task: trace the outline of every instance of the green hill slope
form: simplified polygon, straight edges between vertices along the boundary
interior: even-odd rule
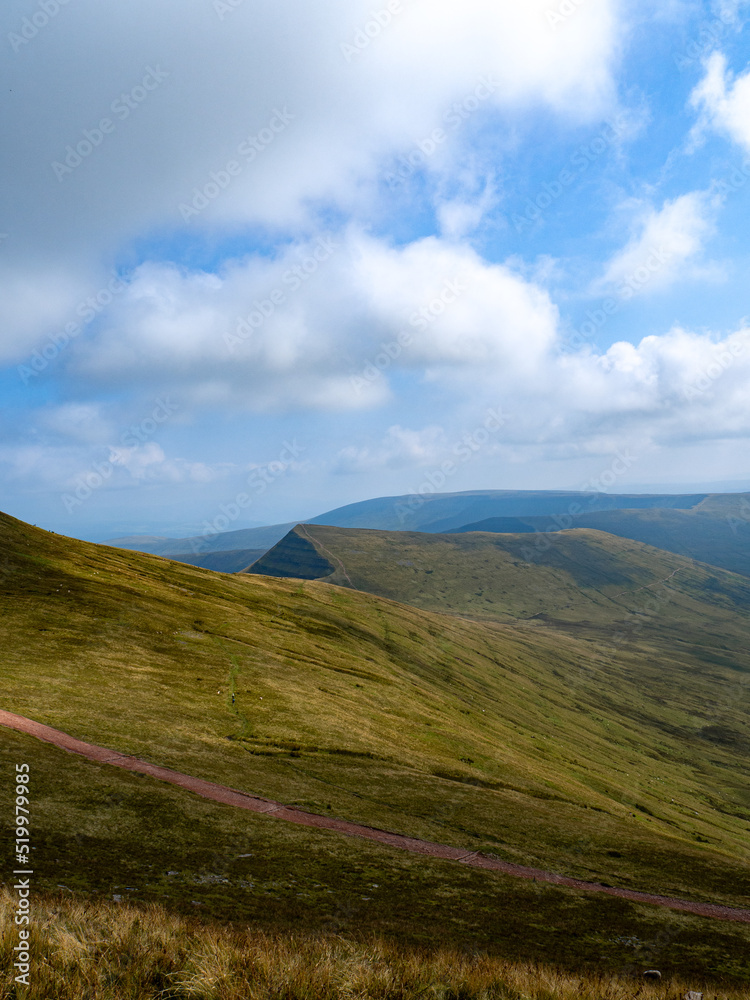
[[[721,626],[726,621],[730,635],[750,609],[750,583],[743,577],[640,543],[595,530],[577,529],[541,536],[543,544],[535,545],[526,534],[463,533],[441,534],[357,530],[308,525],[299,525],[247,571],[259,575],[321,579],[429,610],[507,622],[533,618],[564,625],[583,624],[608,630],[642,610],[650,597],[658,596],[660,630],[689,620]]]
[[[742,580],[717,577],[713,621],[696,623],[679,645],[660,639],[656,622],[620,641],[607,623],[584,628],[562,619],[507,623],[461,620],[326,583],[217,574],[153,557],[60,538],[3,516],[0,521],[3,671],[0,680],[3,707],[106,746],[261,795],[385,828],[569,874],[672,895],[743,905],[750,891],[750,800],[745,775],[750,756],[745,688],[749,665],[731,651],[709,660],[699,651],[719,644],[711,629],[744,630]],[[649,569],[619,556],[626,587],[649,586]],[[547,610],[561,597],[551,589]],[[621,612],[638,615],[637,602]],[[687,582],[679,600],[691,598]]]

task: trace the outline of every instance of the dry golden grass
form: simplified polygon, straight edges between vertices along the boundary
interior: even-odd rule
[[[587,974],[578,977],[549,967],[510,963],[497,958],[438,949],[434,951],[401,948],[378,939],[355,942],[339,936],[269,935],[245,928],[227,928],[177,916],[160,907],[75,900],[71,897],[37,898],[32,929],[31,987],[16,987],[11,970],[17,935],[12,919],[14,896],[7,890],[0,890],[2,970],[0,977],[0,999],[5,1000],[201,1000],[414,1000],[629,1000],[680,1000],[688,989],[701,990],[701,984],[673,980],[652,986],[639,980]],[[714,985],[705,997],[738,1000],[748,997],[747,991],[729,989],[717,992]]]

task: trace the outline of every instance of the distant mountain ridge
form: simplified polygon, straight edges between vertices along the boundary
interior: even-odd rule
[[[638,509],[657,508],[690,509],[707,499],[708,494],[672,495],[662,494],[642,495],[555,491],[502,491],[487,490],[445,494],[410,495],[378,498],[337,508],[303,523],[325,524],[337,527],[364,528],[393,531],[406,530],[440,533],[468,524],[467,514],[482,511],[485,515],[470,518],[476,522],[488,517],[513,517],[565,515],[573,511],[596,511],[616,509]]]
[[[552,517],[494,517],[467,524],[459,528],[448,529],[449,533],[464,533],[477,532],[527,534],[537,536],[527,542],[528,558],[534,562],[551,541],[546,536],[551,532],[572,528],[588,528],[644,543],[657,548],[729,570],[750,577],[750,494],[724,494],[706,497],[693,508],[673,508],[631,509],[591,511]]]
[[[663,508],[689,510],[706,500],[709,494],[672,495],[668,494],[608,494],[587,492],[479,490],[455,493],[381,497],[342,506],[301,522],[347,528],[363,528],[392,531],[416,531],[439,533],[463,528],[467,524],[497,517],[540,517],[569,516],[571,511],[592,512],[619,509],[640,509]],[[191,564],[215,569],[215,560],[209,557],[216,552],[267,551],[279,542],[298,522],[288,523],[175,539],[146,536],[134,536],[114,539],[105,543],[111,546],[165,556],[180,561],[180,555],[189,555]],[[239,566],[231,572],[246,568]]]

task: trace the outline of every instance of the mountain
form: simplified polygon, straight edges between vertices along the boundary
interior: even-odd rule
[[[565,515],[571,508],[592,511],[627,508],[663,508],[690,509],[706,499],[705,493],[686,496],[668,495],[622,495],[587,492],[535,491],[499,491],[488,490],[446,494],[430,493],[373,499],[338,508],[304,522],[354,528],[366,528],[382,530],[411,530],[439,533],[490,517],[513,517]]]
[[[508,597],[505,621],[473,620],[427,610],[330,583],[245,575],[227,576],[148,555],[58,537],[3,515],[0,519],[1,695],[3,708],[106,747],[305,809],[578,877],[673,896],[743,906],[750,892],[750,797],[745,776],[749,762],[747,582],[730,574],[692,567],[678,558],[601,534],[570,532],[562,565],[513,567],[514,551],[498,536],[497,588],[505,571],[527,574],[526,594],[537,598],[534,618],[513,618],[515,604]],[[131,893],[229,920],[251,919],[261,928],[287,926],[319,931],[353,919],[358,933],[386,932],[416,940],[456,940],[566,964],[591,960],[620,969],[633,957],[615,938],[650,940],[660,924],[653,909],[577,891],[541,887],[443,862],[398,857],[384,845],[359,846],[336,835],[198,803],[187,792],[76,758],[0,729],[2,761],[27,760],[35,777],[35,885],[38,892]],[[668,961],[730,975],[750,941],[741,924],[725,930],[684,915]],[[315,557],[335,567],[345,532],[309,526]],[[472,536],[425,537],[441,560]],[[577,607],[560,608],[579,587],[584,592]],[[346,551],[346,572],[359,557]]]
[[[371,499],[331,510],[304,523],[389,530],[448,531],[485,518],[503,516],[565,515],[572,509],[595,511],[622,508],[665,508],[688,509],[705,500],[705,494],[680,496],[668,495],[613,495],[597,493],[575,493],[540,491],[471,491],[466,493],[413,495]],[[179,560],[186,554],[190,554],[190,563],[214,569],[217,564],[210,554],[221,551],[268,550],[287,534],[296,522],[176,539],[147,536],[135,536],[113,539],[108,544],[121,548],[152,553]],[[236,571],[249,565],[249,560]],[[223,565],[235,564],[226,560]]]
[[[690,509],[671,508],[634,509],[570,512],[559,517],[495,517],[467,524],[450,530],[458,532],[535,533],[537,537],[526,545],[533,554],[528,557],[534,561],[541,550],[549,544],[556,544],[560,534],[552,534],[571,527],[595,529],[638,541],[681,555],[750,576],[750,494],[725,494],[707,497]]]

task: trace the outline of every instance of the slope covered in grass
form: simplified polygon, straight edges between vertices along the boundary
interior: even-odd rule
[[[350,1000],[353,996],[379,1000],[431,998],[473,1000],[632,1000],[635,990],[642,1000],[678,1000],[692,988],[726,1000],[743,1000],[747,993],[735,978],[740,965],[724,958],[712,964],[711,954],[741,954],[747,938],[739,929],[673,920],[663,914],[599,912],[599,926],[570,923],[564,929],[534,890],[512,902],[532,908],[551,921],[536,933],[514,939],[497,931],[499,917],[508,930],[509,900],[497,891],[494,913],[491,900],[481,900],[475,886],[467,886],[453,911],[445,909],[440,927],[412,887],[408,872],[400,873],[414,919],[402,923],[403,935],[397,943],[389,930],[376,933],[363,917],[380,885],[368,886],[363,872],[365,899],[360,891],[345,910],[328,897],[329,918],[316,925],[310,920],[311,908],[299,905],[301,920],[293,927],[269,927],[263,922],[228,927],[207,919],[205,902],[188,915],[174,913],[175,905],[141,904],[131,894],[122,900],[78,899],[63,890],[36,900],[32,948],[46,959],[36,966],[31,1000],[152,1000],[155,996],[181,1000]],[[13,997],[13,896],[5,890],[0,899],[0,995]],[[445,931],[457,926],[456,911],[467,910],[467,923],[475,920],[482,902],[491,904],[483,925],[476,924],[477,938],[458,940]],[[665,984],[635,983],[628,974],[655,962],[664,968]],[[535,945],[546,939],[555,958],[538,965]],[[436,940],[416,942],[412,938],[416,927],[436,929]],[[223,871],[231,877],[238,862],[229,857]],[[573,944],[573,955],[565,955],[560,945]],[[575,921],[575,908],[569,907],[566,916]],[[309,889],[323,888],[307,879]],[[507,955],[508,944],[518,953]]]
[[[324,583],[224,576],[147,556],[60,538],[5,517],[0,520],[3,670],[0,680],[3,707],[117,750],[309,809],[578,876],[670,895],[743,905],[750,891],[747,713],[742,694],[748,666],[729,657],[709,663],[692,652],[695,634],[677,648],[644,630],[603,647],[604,632],[570,629],[539,619],[511,624],[460,620]],[[725,606],[726,626],[737,611]]]
[[[678,603],[686,615],[706,618],[740,615],[750,610],[750,583],[741,576],[700,564],[647,545],[594,530],[571,530],[543,536],[538,542],[524,534],[479,533],[438,534],[357,530],[300,524],[252,566],[252,574],[321,579],[427,609],[509,621],[539,615],[565,622],[615,623],[643,603],[643,590],[669,580],[670,619]]]

